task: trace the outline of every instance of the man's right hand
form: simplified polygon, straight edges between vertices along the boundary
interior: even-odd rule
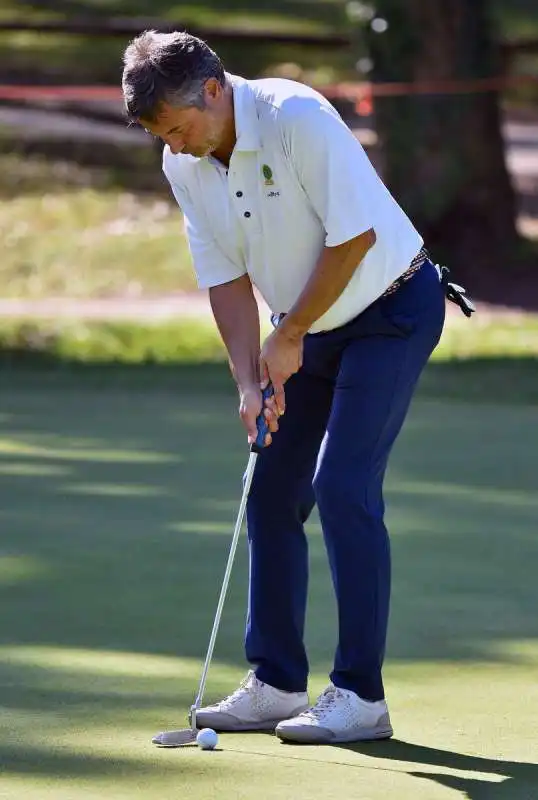
[[[258,433],[256,423],[257,418],[262,410],[262,392],[258,386],[253,386],[240,390],[240,402],[239,413],[242,421],[247,431],[249,445],[256,441]],[[273,396],[265,401],[264,415],[268,426],[268,432],[265,438],[265,446],[269,446],[272,440],[271,433],[278,431],[278,414],[275,402]]]

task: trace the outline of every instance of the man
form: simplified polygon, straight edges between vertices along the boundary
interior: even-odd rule
[[[240,398],[240,414],[251,443],[256,437],[256,419],[262,410],[261,388],[271,382],[275,396],[266,402],[267,445],[257,463],[247,507],[250,572],[246,656],[253,668],[233,695],[196,713],[198,725],[226,731],[272,729],[284,740],[302,742],[337,742],[391,737],[392,731],[382,679],[390,594],[389,542],[384,520],[382,486],[389,453],[403,423],[418,379],[440,336],[444,320],[446,281],[427,256],[422,238],[380,180],[356,138],[327,100],[307,86],[281,79],[246,80],[226,72],[218,56],[202,41],[185,33],[160,34],[147,31],[131,43],[124,55],[123,89],[128,116],[164,142],[163,169],[181,209],[199,286],[208,289],[212,310],[227,351]],[[303,526],[316,502],[318,507],[338,606],[338,644],[330,684],[312,707],[307,698],[308,663],[303,641],[307,588],[307,545]],[[257,287],[273,312],[274,330],[260,346],[260,326],[253,286]],[[470,314],[470,304],[452,287],[452,297]]]

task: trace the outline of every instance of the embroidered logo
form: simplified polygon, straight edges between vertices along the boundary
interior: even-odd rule
[[[270,186],[274,185],[273,177],[273,173],[270,167],[265,163],[262,167],[262,171],[265,181],[264,181],[266,186]]]

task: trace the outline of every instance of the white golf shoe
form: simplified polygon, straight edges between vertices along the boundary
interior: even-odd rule
[[[295,717],[284,720],[277,725],[275,732],[280,739],[293,742],[314,744],[352,742],[357,741],[389,738],[394,734],[385,700],[374,702],[365,701],[352,691],[335,687],[331,684],[319,697],[315,705]]]
[[[259,680],[251,670],[234,693],[216,704],[200,708],[196,714],[196,724],[198,728],[211,728],[217,731],[239,731],[274,730],[277,724],[283,720],[297,715],[308,708],[308,696],[306,692],[295,693],[279,690]]]

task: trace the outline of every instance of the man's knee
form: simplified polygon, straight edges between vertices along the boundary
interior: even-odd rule
[[[327,513],[333,515],[340,512],[344,514],[349,513],[356,517],[383,517],[382,481],[369,470],[361,469],[354,470],[339,468],[327,461],[323,461],[317,471],[313,483],[315,499],[322,518]]]

